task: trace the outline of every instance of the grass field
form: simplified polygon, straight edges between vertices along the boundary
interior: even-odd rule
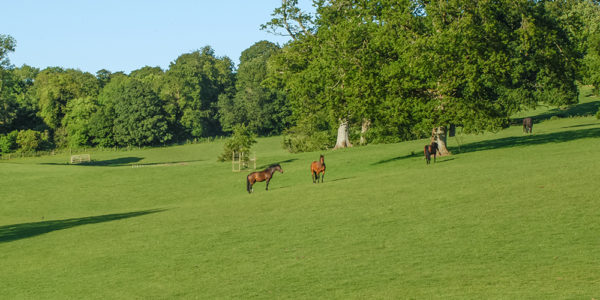
[[[0,161],[0,299],[94,298],[99,299],[128,298],[413,298],[600,299],[600,121],[580,111],[596,112],[600,99],[583,94],[581,104],[564,110],[543,109],[516,117],[535,116],[534,135],[524,135],[518,125],[496,133],[450,137],[452,156],[439,158],[437,163],[427,167],[421,153],[425,140],[292,155],[280,149],[281,138],[261,138],[255,147],[260,167],[280,161],[284,174],[276,173],[267,192],[259,182],[250,196],[245,190],[245,174],[231,172],[231,164],[215,162],[223,142],[128,151],[90,152],[95,162],[89,165],[67,165],[68,155]],[[309,165],[322,153],[326,156],[327,172],[324,184],[312,184]]]

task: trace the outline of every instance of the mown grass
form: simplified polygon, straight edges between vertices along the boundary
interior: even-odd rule
[[[313,184],[308,168],[321,152],[290,154],[281,150],[279,137],[261,139],[255,147],[260,167],[280,161],[285,174],[275,174],[267,193],[263,183],[257,183],[251,196],[245,190],[245,173],[231,173],[231,164],[215,162],[223,142],[119,152],[91,152],[94,163],[87,165],[67,165],[68,155],[0,161],[0,266],[1,298],[447,298],[555,298],[596,299],[600,298],[600,201],[598,149],[600,145],[600,122],[592,117],[555,118],[534,124],[534,135],[524,135],[518,125],[494,134],[460,135],[448,141],[455,155],[439,158],[435,165],[426,166],[421,154],[425,140],[324,152],[327,168],[325,184]],[[598,98],[584,97],[580,105],[598,104]]]

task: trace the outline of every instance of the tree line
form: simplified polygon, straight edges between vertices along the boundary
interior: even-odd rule
[[[539,104],[566,105],[578,103],[578,83],[593,85],[597,94],[600,86],[600,4],[594,0],[535,1],[529,0],[471,1],[458,0],[436,1],[402,0],[314,0],[315,14],[299,10],[297,0],[283,0],[263,29],[291,37],[290,42],[281,46],[265,41],[258,42],[242,52],[237,70],[229,57],[218,57],[209,46],[180,56],[165,70],[158,67],[145,67],[128,73],[100,70],[95,74],[57,67],[40,70],[26,65],[13,67],[6,56],[16,48],[16,41],[8,35],[0,35],[0,153],[72,147],[112,147],[160,145],[230,134],[236,130],[261,135],[284,135],[283,146],[291,151],[305,151],[369,143],[392,142],[433,136],[445,151],[446,130],[451,124],[462,126],[467,133],[508,127],[510,114]]]
[[[244,124],[260,135],[280,134],[285,126],[286,111],[283,94],[260,86],[266,72],[266,60],[279,46],[262,40],[243,52],[238,69],[235,73],[232,61],[226,57],[218,57],[209,46],[180,56],[165,71],[158,67],[144,67],[126,74],[122,72],[113,73],[103,69],[94,74],[78,70],[53,67],[40,70],[29,66],[11,67],[3,53],[4,66],[1,71],[2,80],[0,102],[0,152],[7,153],[15,151],[30,151],[59,148],[98,147],[114,147],[160,145],[228,134],[236,125]],[[10,36],[1,36],[6,52],[14,49],[15,42]]]

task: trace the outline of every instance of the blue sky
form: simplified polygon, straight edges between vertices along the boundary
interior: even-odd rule
[[[241,52],[259,40],[267,40],[284,45],[290,38],[277,36],[260,30],[260,25],[270,20],[273,9],[281,4],[281,0],[258,0],[254,1],[234,0],[199,1],[183,0],[156,1],[126,0],[93,1],[89,0],[69,1],[65,0],[45,1],[18,0],[3,2],[0,20],[0,34],[8,34],[17,40],[16,51],[8,55],[11,63],[17,66],[26,64],[43,69],[49,66],[57,66],[65,68],[74,68],[93,73],[103,68],[113,72],[120,71],[129,72],[147,65],[165,68],[180,55],[196,50],[208,45],[214,49],[217,56],[229,56],[237,65]],[[311,0],[300,0],[300,5],[305,9],[311,9]]]

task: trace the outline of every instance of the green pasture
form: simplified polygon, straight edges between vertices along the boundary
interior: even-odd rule
[[[427,166],[421,154],[426,140],[291,155],[280,148],[281,137],[261,138],[254,148],[260,168],[279,161],[285,173],[276,173],[267,192],[264,183],[257,183],[251,196],[244,190],[247,171],[232,173],[230,163],[216,162],[224,142],[124,151],[90,151],[94,163],[86,165],[68,165],[68,154],[0,161],[0,298],[10,299],[221,298],[248,298],[471,299],[600,299],[600,121],[588,115],[597,111],[600,100],[582,93],[581,104],[562,110],[541,109],[516,117],[535,116],[534,135],[524,135],[518,124],[500,132],[481,135],[458,135],[448,140],[453,156],[438,158],[437,163]],[[327,166],[324,184],[312,184],[309,164],[323,153]]]

